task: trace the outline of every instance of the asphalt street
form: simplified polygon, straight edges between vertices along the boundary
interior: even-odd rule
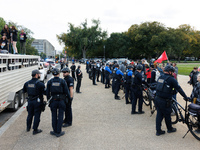
[[[0,138],[0,149],[3,150],[42,150],[47,149],[52,150],[56,149],[61,150],[134,150],[170,150],[175,149],[179,150],[198,149],[200,146],[200,141],[198,141],[189,133],[184,139],[182,138],[187,131],[187,125],[180,123],[173,126],[177,128],[177,132],[160,136],[155,136],[155,121],[156,113],[150,118],[150,108],[144,105],[142,106],[146,114],[141,114],[131,115],[131,105],[126,105],[124,100],[114,100],[114,96],[110,89],[105,89],[103,84],[97,82],[97,86],[92,85],[92,81],[88,79],[88,76],[85,72],[85,65],[82,65],[83,78],[81,88],[81,94],[75,93],[72,105],[73,109],[73,125],[67,128],[63,128],[66,134],[59,138],[50,135],[49,132],[52,131],[51,122],[51,113],[48,106],[43,114],[42,112],[41,120],[39,128],[43,130],[43,132],[37,135],[32,135],[32,132],[26,132],[26,121],[27,113],[25,108],[19,116],[16,116],[15,120],[3,134]],[[192,87],[187,84],[189,78],[186,76],[178,76],[179,82],[189,97]],[[183,99],[178,94],[178,101],[184,105]],[[165,123],[163,122],[162,129],[166,131]],[[122,90],[118,95],[123,96]]]

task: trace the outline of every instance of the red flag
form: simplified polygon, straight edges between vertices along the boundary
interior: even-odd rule
[[[161,61],[168,60],[168,58],[166,52],[164,51],[159,58],[155,61],[153,62],[156,63],[154,62],[161,63],[163,62]]]

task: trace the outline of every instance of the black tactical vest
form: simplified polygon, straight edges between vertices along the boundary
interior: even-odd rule
[[[59,80],[57,80],[54,78],[52,79],[51,80],[50,92],[53,94],[63,94],[63,87],[61,83],[61,79],[59,77]]]
[[[163,76],[160,76],[157,82],[156,91],[158,91],[168,94],[172,94],[172,88],[170,86],[167,82],[167,81],[170,77],[171,76],[167,76],[161,75]]]
[[[38,80],[34,83],[30,83],[30,81],[28,81],[27,91],[28,95],[29,96],[37,96],[38,95],[37,86],[36,87],[37,83],[41,82]]]

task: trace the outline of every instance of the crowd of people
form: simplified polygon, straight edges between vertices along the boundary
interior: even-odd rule
[[[200,104],[200,73],[199,75],[196,66],[190,75],[191,78],[189,83],[194,87],[190,99],[185,93],[180,86],[177,81],[178,68],[177,68],[175,63],[171,64],[169,61],[166,66],[162,65],[160,66],[156,63],[149,63],[145,60],[136,62],[132,62],[128,65],[126,61],[119,65],[116,61],[104,64],[106,63],[99,61],[86,61],[86,71],[94,86],[97,86],[97,82],[100,83],[105,84],[105,89],[111,88],[114,95],[114,100],[121,100],[118,94],[120,88],[124,89],[125,95],[125,104],[132,104],[131,115],[144,114],[143,107],[143,87],[144,85],[150,88],[155,86],[156,94],[154,101],[157,112],[156,121],[156,135],[159,136],[166,133],[161,128],[162,121],[165,117],[165,121],[168,133],[176,132],[176,128],[172,128],[171,117],[172,108],[171,103],[172,96],[175,100],[178,91],[186,101],[192,101],[193,103]],[[81,81],[83,77],[80,64],[77,68],[77,70],[74,61],[70,67],[68,67],[68,63],[62,63],[64,64],[61,69],[64,79],[59,78],[60,70],[55,67],[52,72],[54,76],[47,84],[46,95],[48,100],[50,101],[49,106],[51,108],[52,116],[52,125],[53,131],[49,131],[51,135],[59,137],[65,134],[61,127],[67,127],[72,125],[72,110],[71,106],[73,98],[74,80],[77,80],[76,93],[80,93]],[[38,79],[41,73],[37,70],[32,71],[32,79],[24,84],[23,90],[28,93],[28,106],[27,127],[27,131],[30,131],[33,117],[34,115],[33,134],[37,134],[43,132],[38,128],[40,120],[40,115],[42,110],[40,106],[43,102],[43,96],[45,87],[43,83],[38,83]],[[198,132],[200,132],[200,124],[198,127]],[[138,102],[138,109],[136,107]],[[64,117],[64,111],[65,113],[65,120]]]
[[[119,100],[121,99],[118,94],[121,86],[125,93],[125,104],[132,104],[132,108],[131,113],[132,115],[139,114],[144,114],[143,107],[143,86],[147,86],[149,88],[154,87],[156,92],[155,97],[155,104],[157,112],[156,121],[156,135],[159,136],[166,133],[161,128],[161,123],[164,117],[167,129],[167,132],[170,133],[176,132],[176,128],[172,128],[171,117],[171,108],[172,110],[171,101],[172,97],[176,100],[176,94],[179,92],[187,102],[188,101],[191,100],[191,97],[200,93],[200,75],[197,77],[196,75],[198,74],[196,70],[192,71],[190,75],[191,77],[190,84],[194,84],[198,92],[193,91],[193,93],[190,98],[188,97],[177,82],[178,68],[175,63],[171,63],[168,61],[166,65],[151,62],[149,63],[145,60],[134,62],[133,61],[128,65],[126,61],[119,65],[117,61],[106,63],[100,61],[94,62],[96,61],[89,61],[89,59],[86,63],[86,72],[88,73],[88,77],[92,80],[92,84],[96,86],[98,81],[105,85],[105,89],[112,87],[112,91],[114,95],[114,100]],[[138,108],[136,108],[137,102],[138,104]],[[193,69],[197,69],[196,67]],[[196,85],[198,82],[198,86]],[[199,130],[200,132],[200,125]]]
[[[18,36],[18,31],[15,26],[10,26],[10,27],[6,24],[5,23],[4,27],[1,32],[0,47],[0,53],[11,54],[18,54],[18,50],[16,44],[17,46]],[[23,29],[22,29],[19,35],[20,41],[20,50],[21,54],[26,54],[26,50],[25,46],[27,37],[26,38],[26,34]]]

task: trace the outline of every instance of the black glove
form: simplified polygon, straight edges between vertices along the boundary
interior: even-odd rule
[[[189,101],[190,99],[190,97],[184,97],[185,102],[186,101]]]
[[[73,97],[71,97],[71,102],[73,99]]]

